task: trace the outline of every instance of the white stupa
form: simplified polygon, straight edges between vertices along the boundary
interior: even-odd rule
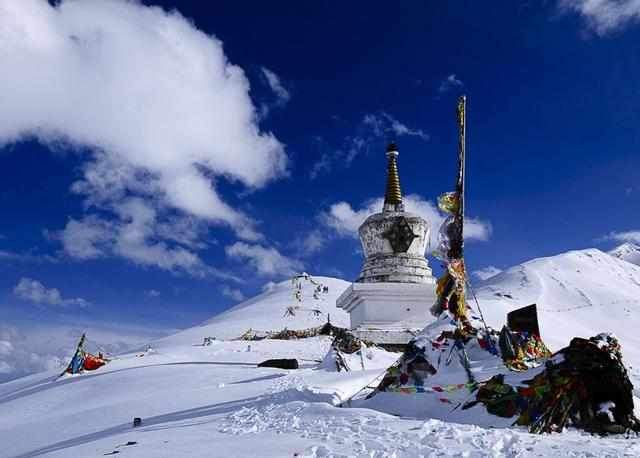
[[[359,234],[365,258],[359,277],[336,301],[337,306],[350,313],[351,330],[360,337],[377,343],[396,344],[405,344],[433,318],[429,311],[435,300],[435,280],[425,257],[430,231],[430,224],[419,216],[404,211],[397,165],[398,151],[394,143],[387,147],[388,172],[386,192],[382,212],[370,215],[359,228]]]

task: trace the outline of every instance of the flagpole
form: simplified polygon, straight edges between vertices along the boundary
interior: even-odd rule
[[[457,185],[460,201],[460,211],[458,216],[460,219],[459,223],[460,231],[460,256],[462,259],[462,253],[464,249],[464,222],[465,200],[464,190],[466,153],[465,149],[466,143],[467,113],[467,97],[463,95],[458,100],[458,126],[460,133],[458,143],[459,162],[460,166],[458,176],[458,181]]]

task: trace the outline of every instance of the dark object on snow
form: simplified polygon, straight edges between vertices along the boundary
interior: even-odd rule
[[[518,415],[516,423],[528,427],[531,433],[545,433],[561,431],[567,424],[597,434],[624,433],[630,431],[640,432],[640,422],[634,415],[633,388],[622,361],[620,346],[616,338],[608,334],[601,334],[589,339],[573,338],[569,346],[561,350],[546,362],[545,369],[532,379],[524,382],[525,386],[513,387],[505,383],[502,375],[497,375],[481,386],[474,401],[466,404],[463,409],[471,407],[478,403],[484,404],[490,414],[507,417]]]
[[[364,361],[365,357],[365,350],[370,346],[375,346],[372,342],[365,341],[357,337],[352,333],[346,329],[334,327],[328,324],[324,326],[331,326],[331,332],[327,335],[333,335],[334,337],[329,351],[333,358],[338,372],[344,371],[349,373],[350,368],[345,355],[351,355],[359,353],[362,371],[365,369]]]
[[[362,349],[363,345],[367,346],[374,345],[370,342],[363,341],[346,329],[335,328],[333,333],[334,339],[332,343],[332,347],[343,353],[352,354]]]
[[[377,392],[381,391],[400,392],[411,383],[412,387],[410,389],[417,393],[425,392],[424,382],[431,376],[437,373],[436,369],[428,360],[423,349],[410,342],[402,358],[389,368],[383,378],[376,390],[369,395],[370,398]]]
[[[510,330],[514,332],[523,333],[540,336],[536,303],[513,311],[507,314],[507,325]]]
[[[527,383],[533,387],[540,381],[545,382],[550,389],[548,395],[535,397],[529,401],[530,409],[539,409],[542,413],[537,421],[531,423],[531,432],[547,432],[561,429],[566,423],[600,434],[640,431],[640,422],[634,415],[633,386],[622,361],[621,348],[616,338],[609,334],[600,334],[589,339],[575,338],[571,340],[570,345],[557,353],[565,358],[556,364],[548,364],[544,372]]]
[[[513,417],[517,412],[517,408],[518,394],[512,386],[504,383],[504,374],[498,374],[490,379],[479,388],[476,396],[476,400],[465,404],[461,409],[465,410],[479,403],[483,403],[490,414],[506,418]]]
[[[237,339],[234,340],[243,340],[254,341],[266,339],[291,340],[314,337],[321,335],[327,335],[336,336],[347,332],[347,329],[338,327],[331,324],[329,320],[324,325],[312,328],[297,330],[282,329],[282,331],[261,333],[250,329]]]
[[[142,419],[139,417],[135,417],[133,420],[133,427],[137,427],[141,426],[142,422]]]
[[[295,359],[269,359],[258,364],[258,367],[268,367],[284,369],[290,370],[293,369],[298,369],[299,367],[298,361]]]
[[[129,441],[123,444],[118,445],[117,447],[121,447],[137,445],[137,442],[135,441]]]
[[[503,360],[509,360],[514,358],[517,356],[516,351],[512,337],[508,327],[503,326],[499,336],[499,344],[500,350]]]
[[[506,325],[501,330],[499,337],[499,345],[501,356],[505,365],[511,370],[516,371],[525,371],[531,368],[540,366],[545,360],[551,356],[551,353],[537,334],[528,333],[524,331],[520,332],[510,330]]]

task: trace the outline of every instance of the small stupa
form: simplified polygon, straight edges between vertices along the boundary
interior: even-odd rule
[[[359,277],[337,300],[337,306],[350,313],[351,330],[361,338],[383,344],[406,344],[417,330],[421,330],[433,318],[429,311],[435,300],[435,279],[425,257],[430,235],[430,223],[419,216],[405,211],[403,201],[398,170],[398,148],[392,143],[387,146],[387,184],[382,212],[370,215],[359,228],[359,234],[365,258]]]

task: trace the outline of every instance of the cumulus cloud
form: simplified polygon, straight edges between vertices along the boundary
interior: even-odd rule
[[[0,383],[32,373],[48,370],[62,368],[64,358],[66,354],[52,351],[51,349],[41,352],[35,352],[31,347],[31,343],[14,326],[0,325]]]
[[[480,280],[485,280],[494,276],[502,272],[502,270],[494,266],[486,266],[486,267],[473,271],[472,275]]]
[[[55,288],[46,288],[41,282],[27,277],[24,277],[19,280],[18,284],[14,287],[13,292],[18,298],[40,305],[67,306],[87,307],[89,302],[81,298],[63,298],[59,290]]]
[[[114,232],[112,231],[114,224],[101,219],[94,215],[92,215],[80,220],[70,219],[65,228],[58,236],[52,234],[52,238],[59,237],[62,242],[65,252],[72,257],[83,260],[99,258],[105,255],[106,245],[111,242]]]
[[[628,242],[638,244],[640,244],[640,230],[632,230],[630,231],[625,231],[619,232],[615,231],[611,232],[600,239],[601,240],[610,240],[620,242]]]
[[[384,198],[378,198],[368,202],[359,209],[355,210],[346,202],[339,202],[331,205],[329,209],[320,215],[321,221],[339,235],[351,237],[357,237],[359,227],[369,215],[382,211]],[[446,217],[431,201],[425,200],[420,195],[412,194],[403,198],[406,211],[420,216],[431,223],[430,245],[434,249],[437,245],[437,236],[439,228],[444,221]],[[466,218],[464,228],[465,240],[487,241],[491,233],[491,225],[487,222],[472,218]]]
[[[142,344],[176,331],[167,329],[159,329],[148,326],[128,326],[121,323],[115,324],[88,322],[75,319],[73,324],[50,322],[30,322],[6,320],[3,315],[0,325],[0,383],[30,374],[47,370],[55,370],[58,374],[72,357],[79,338],[83,332],[87,332],[87,351],[94,352],[104,350],[114,355],[137,348]]]
[[[230,287],[226,285],[222,287],[221,291],[222,295],[228,297],[237,302],[243,301],[245,298],[244,294],[239,289],[233,288]]]
[[[464,85],[462,81],[454,74],[450,74],[441,82],[438,88],[438,93],[443,94],[449,92],[449,91],[458,87],[462,87]]]
[[[299,261],[289,258],[283,255],[276,249],[272,247],[267,248],[259,245],[248,244],[244,242],[237,242],[234,244],[226,247],[226,252],[227,256],[235,260],[248,262],[260,275],[281,277],[286,276],[290,276],[302,270],[304,266]]]
[[[560,11],[577,13],[585,19],[588,26],[599,35],[605,35],[623,27],[640,21],[640,1],[636,0],[559,0]]]
[[[56,235],[61,240],[64,250],[69,256],[83,260],[118,256],[141,266],[151,266],[170,271],[199,277],[210,276],[240,282],[238,278],[205,263],[195,250],[204,247],[198,239],[201,235],[195,221],[185,221],[185,217],[175,217],[159,221],[157,210],[146,200],[136,197],[132,197],[112,206],[117,218],[110,220],[91,215],[79,220],[70,219],[65,228]]]
[[[0,146],[32,137],[53,147],[60,144],[75,147],[83,159],[82,176],[71,189],[85,197],[89,214],[81,220],[71,220],[62,239],[74,239],[75,244],[64,243],[68,254],[83,260],[103,256],[105,245],[115,247],[110,253],[120,254],[133,246],[131,257],[143,264],[164,266],[189,265],[197,262],[189,250],[157,244],[139,244],[149,233],[149,220],[159,226],[169,217],[195,218],[209,225],[224,225],[234,230],[239,238],[254,241],[261,237],[252,218],[223,199],[214,185],[222,178],[255,190],[286,173],[287,159],[283,146],[272,133],[259,130],[257,112],[249,95],[250,85],[242,69],[230,63],[219,40],[202,32],[175,10],[170,12],[125,0],[58,1],[53,6],[45,0],[0,1],[0,53],[3,57],[3,70],[0,74]],[[135,220],[119,203],[131,196],[143,199],[155,214],[143,222],[140,212]],[[115,241],[106,236],[111,224],[100,218],[106,213],[120,234]],[[152,236],[162,239],[168,232],[154,227]]]

